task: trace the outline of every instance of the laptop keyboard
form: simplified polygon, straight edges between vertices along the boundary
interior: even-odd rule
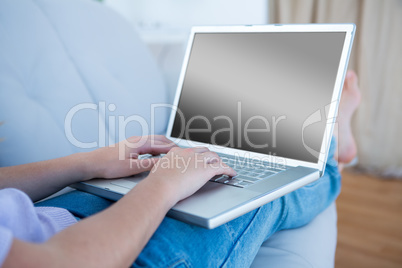
[[[288,169],[286,166],[280,165],[273,166],[272,163],[260,161],[257,163],[255,163],[246,158],[242,158],[224,154],[218,154],[224,163],[233,168],[237,172],[236,176],[232,177],[225,175],[217,175],[210,179],[209,181],[223,184],[243,188],[255,184],[255,183],[268,178],[279,173],[284,171]]]
[[[228,154],[217,153],[224,163],[233,168],[237,172],[236,176],[232,177],[225,175],[217,175],[210,179],[209,181],[237,187],[244,188],[262,180],[266,179],[272,176],[284,171],[288,169],[288,167],[283,165],[277,165],[273,166],[273,164],[269,162],[260,161],[256,162],[251,160],[247,158],[243,158],[236,156],[226,155]],[[165,155],[154,156],[147,154],[139,156],[140,160],[146,158],[161,157]]]

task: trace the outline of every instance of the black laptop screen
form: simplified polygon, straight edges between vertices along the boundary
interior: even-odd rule
[[[171,135],[173,137],[245,150],[316,163],[323,139],[326,123],[326,114],[325,107],[330,105],[346,32],[313,32],[305,33],[288,32],[270,33],[197,33],[194,38],[180,97]]]

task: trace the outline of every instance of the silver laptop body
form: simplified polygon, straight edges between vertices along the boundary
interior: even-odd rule
[[[353,24],[301,24],[293,25],[194,27],[191,33],[168,126],[167,137],[183,147],[204,146],[217,153],[239,173],[235,178],[216,176],[192,196],[178,203],[169,211],[168,216],[193,224],[212,229],[314,181],[323,175],[352,43],[355,29]],[[113,180],[96,179],[72,185],[73,187],[117,201],[148,174],[144,173],[132,177]]]

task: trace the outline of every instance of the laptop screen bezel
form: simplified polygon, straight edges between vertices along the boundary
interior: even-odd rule
[[[232,148],[172,137],[171,135],[183,86],[185,76],[189,61],[195,35],[198,33],[233,33],[292,32],[342,32],[346,33],[344,41],[340,60],[330,104],[326,107],[327,121],[321,146],[321,151],[319,155],[317,163],[308,162],[284,157],[270,156],[271,161],[289,166],[303,166],[318,169],[322,175],[325,168],[326,158],[329,148],[337,113],[344,80],[351,51],[355,28],[355,24],[273,24],[271,25],[230,26],[201,26],[192,28],[186,50],[173,104],[171,110],[166,136],[180,146],[185,147],[204,146],[212,151],[241,157],[262,158],[267,158],[265,154],[241,150],[242,149]]]

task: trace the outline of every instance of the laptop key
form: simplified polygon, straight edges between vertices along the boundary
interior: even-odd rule
[[[213,177],[208,181],[210,181],[214,182],[222,178],[223,175],[217,175]]]
[[[244,174],[245,176],[250,177],[257,177],[262,173],[248,172]]]
[[[255,182],[260,180],[259,178],[247,176],[242,175],[238,175],[238,176],[233,177],[239,180],[246,180],[251,182]]]
[[[222,175],[221,177],[215,180],[215,182],[224,183],[226,184],[230,179],[230,177],[226,175]]]
[[[243,181],[239,183],[235,186],[246,187],[252,185],[253,183],[245,181]]]
[[[243,180],[233,177],[229,180],[228,184],[234,185],[241,182]]]
[[[232,178],[225,183],[231,185],[236,186],[243,181],[235,178]]]
[[[236,172],[238,173],[236,174],[241,175],[246,175],[249,173],[243,170],[241,170]]]
[[[218,153],[221,157],[224,163],[230,166],[237,171],[237,175],[234,177],[230,177],[226,175],[217,175],[210,179],[210,181],[233,186],[242,187],[242,188],[281,172],[287,168],[285,167],[282,169],[278,167],[272,167],[269,162],[260,164],[254,163],[248,163],[243,161],[239,161],[239,159],[235,159],[234,157]]]

